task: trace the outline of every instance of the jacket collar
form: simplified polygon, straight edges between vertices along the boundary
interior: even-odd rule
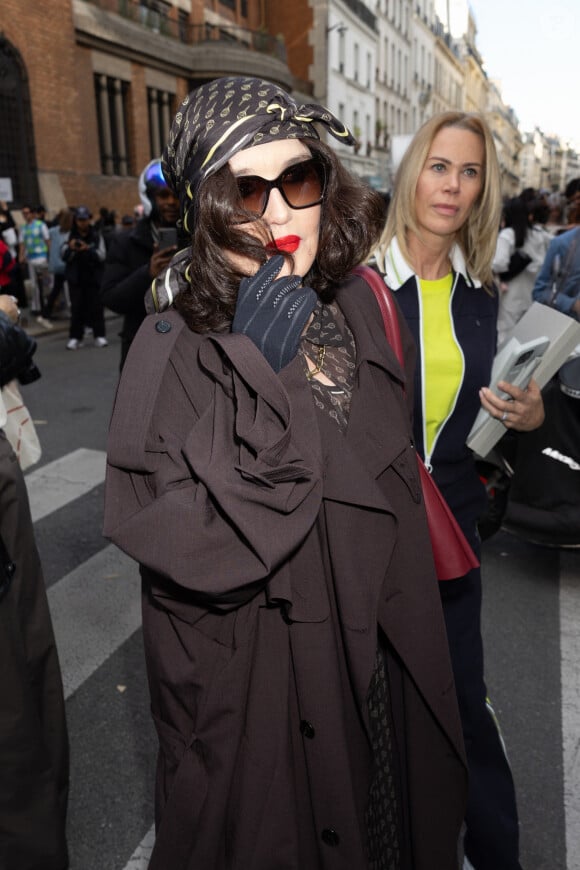
[[[393,238],[385,254],[384,271],[386,278],[386,283],[389,288],[396,291],[415,275],[412,267],[408,264],[401,251],[397,239]],[[467,270],[464,256],[459,246],[455,243],[450,254],[453,271],[462,275],[468,285],[474,287],[481,287],[481,282],[471,277]]]

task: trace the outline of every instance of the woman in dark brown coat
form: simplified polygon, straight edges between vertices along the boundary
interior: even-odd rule
[[[156,789],[157,838],[149,870],[450,870],[457,867],[457,845],[464,809],[466,778],[461,733],[403,383],[411,384],[414,355],[403,323],[407,367],[403,373],[385,338],[380,313],[367,284],[349,273],[367,254],[381,230],[382,202],[346,172],[331,149],[319,141],[313,121],[349,145],[354,140],[339,121],[319,106],[299,106],[275,85],[254,79],[220,79],[193,92],[178,111],[164,156],[164,173],[180,198],[183,225],[193,239],[152,287],[158,313],[147,318],[132,346],[122,376],[110,430],[105,533],[141,564],[145,645],[153,714],[160,742]]]
[[[65,870],[69,866],[66,836],[66,821],[69,784],[69,750],[62,680],[42,569],[35,540],[26,485],[18,460],[2,428],[6,422],[6,410],[0,396],[0,870]],[[20,314],[12,297],[2,296],[0,300],[0,382],[5,383],[17,372],[27,370],[31,364],[30,351],[16,322]]]

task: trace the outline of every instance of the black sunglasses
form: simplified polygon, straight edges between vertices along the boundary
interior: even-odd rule
[[[294,209],[303,209],[311,207],[322,202],[326,185],[326,173],[324,163],[319,158],[312,158],[286,168],[276,179],[269,180],[253,175],[235,177],[240,198],[240,203],[245,211],[252,214],[252,221],[262,217],[267,207],[271,190],[278,189],[287,205]]]

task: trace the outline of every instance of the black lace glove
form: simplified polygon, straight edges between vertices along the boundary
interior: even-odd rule
[[[273,369],[278,372],[296,356],[302,332],[316,304],[316,294],[310,287],[301,287],[302,278],[296,274],[275,279],[285,263],[283,256],[277,254],[269,259],[254,276],[244,278],[240,285],[232,328],[232,332],[245,334],[253,341]]]

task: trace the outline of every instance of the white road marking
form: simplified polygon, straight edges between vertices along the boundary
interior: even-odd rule
[[[48,597],[63,679],[65,698],[69,697],[141,626],[140,580],[136,563],[114,546],[110,545],[86,561],[49,588]]]
[[[578,568],[575,554],[563,551],[561,555],[560,594],[561,660],[562,712],[564,779],[564,802],[565,806],[567,870],[580,870],[580,790],[577,785],[580,781],[580,583],[578,579]]]
[[[33,522],[36,522],[86,493],[103,482],[105,478],[106,454],[102,451],[80,448],[25,475]]]
[[[146,870],[150,860],[155,838],[155,831],[154,826],[152,826],[131,857],[123,870]]]
[[[137,564],[111,544],[80,565],[49,588],[47,592],[62,674],[65,698],[69,698],[141,625],[140,584]],[[106,454],[102,451],[80,448],[25,475],[33,522],[37,522],[85,494],[104,481]],[[147,870],[155,838],[155,830],[152,826],[127,863],[125,870]]]

